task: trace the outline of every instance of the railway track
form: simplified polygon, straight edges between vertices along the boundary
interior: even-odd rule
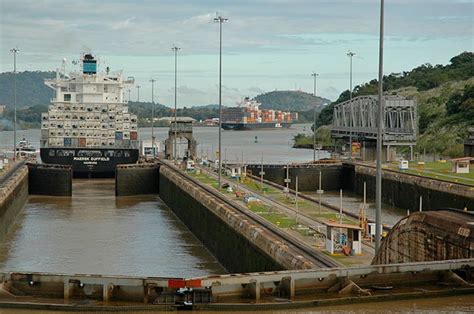
[[[254,213],[230,200],[220,192],[210,187],[203,184],[199,181],[183,172],[175,166],[166,161],[161,160],[162,165],[164,165],[170,168],[176,173],[187,180],[191,181],[205,190],[213,196],[223,202],[224,202],[245,217],[250,220],[265,228],[267,232],[282,239],[282,241],[286,242],[296,250],[302,253],[301,255],[306,255],[313,263],[315,265],[322,268],[329,268],[340,267],[341,265],[329,257],[288,233],[282,230],[277,228],[271,223]]]

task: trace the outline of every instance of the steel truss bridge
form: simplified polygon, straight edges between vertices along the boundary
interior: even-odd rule
[[[333,122],[331,132],[333,138],[350,138],[363,140],[367,141],[376,140],[377,136],[377,128],[378,96],[360,96],[351,100],[335,105],[333,115]],[[384,116],[383,139],[383,145],[401,145],[412,146],[416,144],[417,132],[417,120],[416,101],[399,96],[384,96]]]

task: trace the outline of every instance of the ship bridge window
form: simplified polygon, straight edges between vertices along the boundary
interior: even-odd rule
[[[55,155],[55,150],[54,149],[50,149],[49,151],[49,155],[50,157],[54,157]]]
[[[77,156],[82,157],[102,157],[102,153],[101,151],[85,150],[80,150],[79,152],[78,150]]]
[[[124,152],[124,157],[130,157],[130,151],[126,150]]]
[[[64,101],[71,101],[71,94],[64,94]]]

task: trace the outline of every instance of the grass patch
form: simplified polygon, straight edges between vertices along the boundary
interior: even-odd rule
[[[472,168],[469,174],[457,174],[452,171],[453,163],[449,161],[444,162],[437,161],[433,162],[425,162],[423,168],[418,168],[417,162],[409,162],[409,170],[402,170],[404,171],[398,169],[398,164],[390,164],[389,167],[390,169],[406,173],[418,175],[423,176],[434,179],[438,179],[452,182],[466,184],[474,186],[474,171]]]

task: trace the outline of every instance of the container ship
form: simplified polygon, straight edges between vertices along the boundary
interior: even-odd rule
[[[298,113],[294,112],[294,113],[268,109],[259,109],[260,103],[257,102],[246,97],[237,107],[231,107],[223,108],[222,115],[222,128],[226,130],[244,130],[261,129],[284,128],[289,128],[292,124],[292,123],[298,119]]]
[[[62,74],[57,69],[55,79],[45,80],[45,84],[55,90],[55,96],[52,100],[47,113],[42,113],[40,148],[40,156],[43,163],[50,164],[71,165],[75,177],[109,177],[114,176],[116,165],[136,163],[139,156],[139,144],[137,130],[137,116],[128,112],[128,106],[124,99],[124,91],[130,88],[134,83],[133,79],[124,79],[121,70],[112,74],[107,66],[105,73],[98,73],[98,62],[92,54],[88,53],[82,55],[79,62],[80,71],[65,75],[65,60],[63,60]]]

